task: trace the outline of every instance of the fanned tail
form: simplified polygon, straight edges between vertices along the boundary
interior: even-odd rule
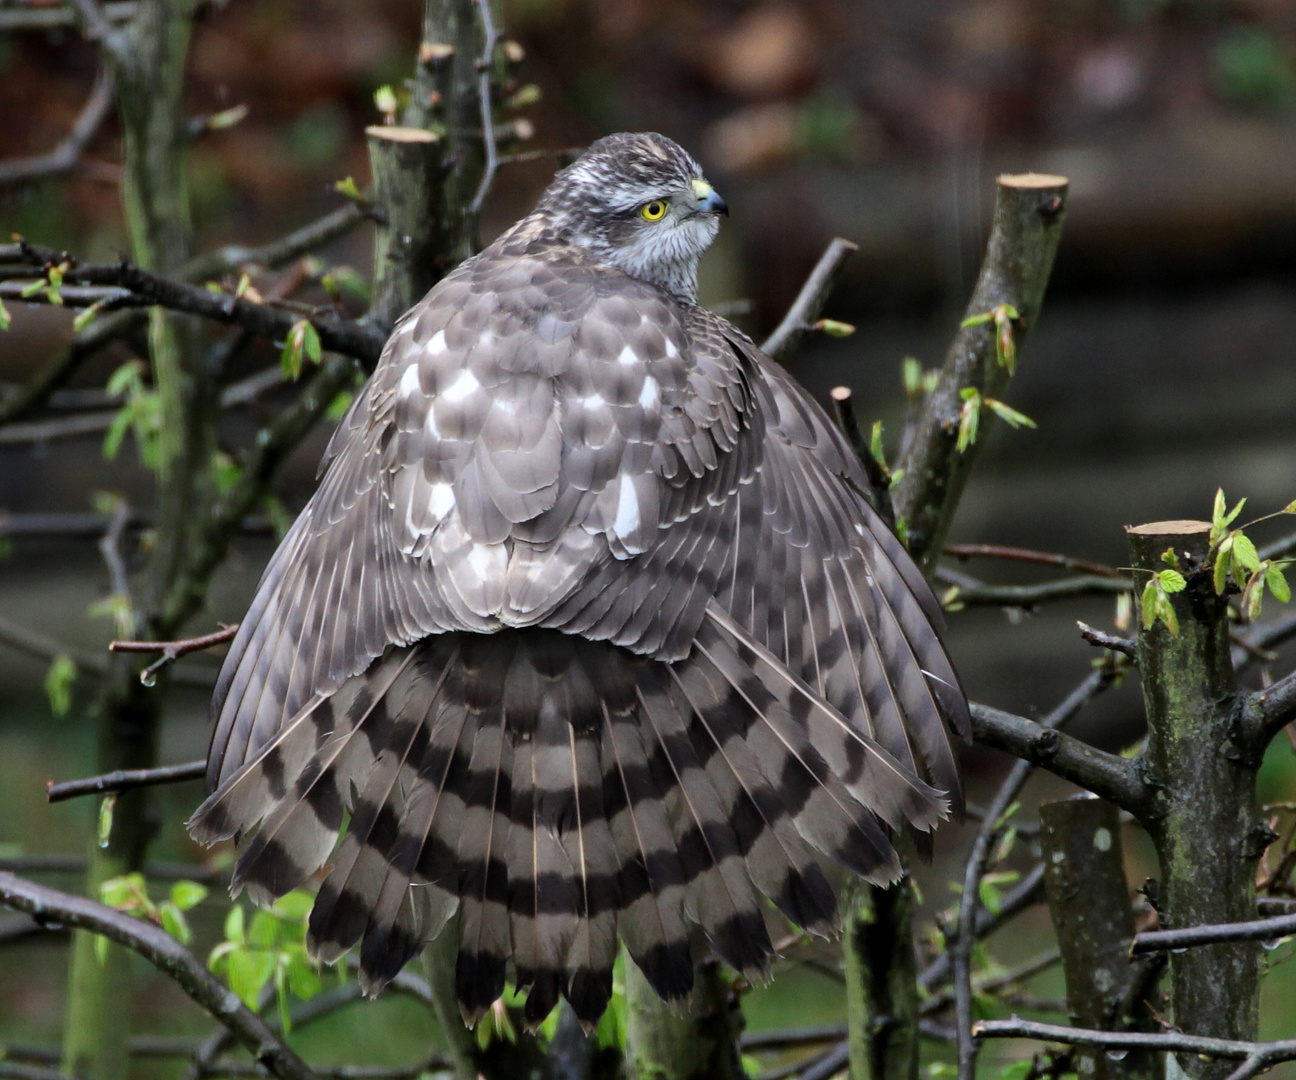
[[[555,631],[439,635],[388,653],[329,697],[309,703],[284,731],[208,800],[190,824],[200,839],[249,836],[234,878],[264,903],[321,870],[349,813],[349,823],[311,914],[308,944],[315,955],[330,962],[358,943],[364,988],[376,993],[423,944],[449,924],[459,934],[456,987],[465,1020],[475,1022],[501,994],[507,977],[529,992],[524,1021],[536,1026],[563,996],[586,1025],[595,1022],[609,1001],[618,933],[652,985],[667,999],[687,995],[694,979],[689,923],[698,925],[720,957],[755,976],[765,972],[772,949],[763,896],[795,923],[821,935],[834,930],[837,905],[817,858],[824,855],[876,881],[893,880],[900,867],[882,826],[929,828],[943,811],[939,796],[720,613],[708,613],[689,658],[670,664]]]

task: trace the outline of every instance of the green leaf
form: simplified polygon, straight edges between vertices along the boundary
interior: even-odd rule
[[[303,954],[290,956],[286,964],[286,974],[288,987],[295,996],[302,1000],[310,1000],[323,989],[319,971]]]
[[[110,840],[116,801],[116,794],[110,794],[103,799],[100,805],[97,824],[97,838],[99,847],[106,848]]]
[[[34,281],[30,283],[21,290],[20,295],[21,299],[29,299],[46,288],[46,281],[42,278]]]
[[[333,186],[335,191],[344,197],[354,202],[361,203],[365,201],[354,180],[351,176],[347,176],[344,180],[336,181]]]
[[[204,125],[208,131],[217,131],[231,128],[239,123],[247,116],[249,109],[246,104],[239,104],[206,117]]]
[[[397,96],[390,85],[382,85],[374,93],[374,104],[378,111],[386,117],[392,117],[398,108]]]
[[[1230,553],[1232,545],[1232,537],[1224,540],[1217,550],[1215,558],[1213,581],[1215,591],[1217,595],[1223,595],[1227,582],[1227,574],[1230,558]]]
[[[975,443],[978,431],[981,400],[979,392],[973,388],[966,388],[961,392],[964,402],[960,410],[960,417],[956,445],[956,452],[964,452]]]
[[[1296,514],[1296,499],[1294,501],[1288,504],[1280,513],[1287,514]]]
[[[212,474],[217,491],[222,494],[229,492],[239,480],[242,470],[233,457],[223,451],[218,451],[213,455],[212,464]]]
[[[94,952],[97,963],[101,966],[106,962],[109,943],[108,939],[100,935],[96,935],[94,939]]]
[[[210,891],[200,883],[186,879],[176,882],[170,890],[170,901],[179,911],[188,911],[204,900]]]
[[[1156,622],[1158,593],[1156,580],[1154,578],[1148,582],[1143,591],[1141,602],[1142,628],[1146,630],[1151,629]]]
[[[1162,621],[1173,636],[1179,636],[1179,625],[1177,616],[1169,599],[1163,590],[1157,589],[1157,617]]]
[[[248,944],[253,947],[263,949],[273,949],[278,942],[280,921],[271,912],[264,910],[257,910],[253,915],[247,935]]]
[[[0,331],[4,331],[9,329],[11,322],[11,316],[1,300],[0,303]]]
[[[271,909],[279,918],[289,922],[302,923],[306,921],[314,902],[312,895],[304,890],[295,890],[282,897],[274,903]]]
[[[184,944],[188,944],[191,939],[191,931],[188,923],[182,911],[173,904],[164,902],[159,908],[163,929]]]
[[[812,329],[820,331],[831,337],[841,338],[851,336],[857,330],[854,325],[837,320],[822,318],[813,323]]]
[[[303,350],[307,359],[316,365],[320,364],[322,353],[321,345],[317,329],[309,322],[304,322],[303,327]]]
[[[1001,401],[988,397],[984,399],[985,405],[993,411],[996,415],[1015,428],[1025,426],[1033,429],[1037,427],[1036,423],[1030,418],[1007,405]]]
[[[244,944],[244,911],[241,905],[235,904],[230,910],[225,919],[223,930],[225,939],[229,942],[239,945]]]
[[[1174,593],[1182,591],[1186,586],[1186,580],[1180,572],[1174,569],[1168,569],[1158,572],[1156,576],[1162,590],[1168,593]]]
[[[1280,602],[1285,603],[1289,602],[1291,595],[1290,588],[1283,572],[1277,564],[1270,564],[1265,573],[1265,582],[1272,595]]]
[[[45,690],[50,703],[51,710],[55,716],[65,716],[70,709],[72,689],[77,675],[77,665],[71,657],[62,653],[52,661],[45,677]]]
[[[354,398],[354,394],[348,390],[343,390],[338,393],[327,408],[325,416],[329,421],[338,422],[345,416]]]
[[[229,953],[226,965],[227,981],[232,991],[250,1008],[255,1009],[261,992],[273,974],[275,962],[273,954],[263,951],[238,948]]]
[[[111,397],[119,397],[125,394],[133,385],[141,382],[144,365],[140,359],[133,359],[118,367],[109,378],[105,386],[105,392]]]
[[[107,300],[100,300],[95,302],[77,314],[73,320],[73,330],[80,333],[97,315],[102,309]]]
[[[1239,531],[1233,534],[1233,559],[1250,574],[1260,570],[1260,560],[1254,542],[1243,533]]]
[[[902,383],[907,397],[916,399],[923,391],[923,369],[921,363],[915,357],[909,356],[902,359]]]
[[[960,325],[964,328],[969,328],[990,323],[995,317],[995,311],[990,311],[970,316],[964,319]]]
[[[136,888],[130,874],[111,878],[102,882],[99,888],[100,902],[110,907],[121,909],[134,901]]]
[[[885,469],[886,463],[883,442],[884,427],[882,420],[876,420],[871,427],[869,450],[872,457]]]
[[[296,381],[300,375],[303,363],[304,326],[308,325],[304,320],[300,320],[291,327],[285,340],[280,359],[282,371],[289,381]]]

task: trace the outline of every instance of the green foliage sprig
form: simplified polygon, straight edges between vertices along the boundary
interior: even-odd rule
[[[193,880],[180,880],[173,884],[166,899],[159,902],[149,896],[147,884],[143,874],[134,872],[106,880],[100,886],[100,898],[104,904],[161,927],[183,944],[188,944],[193,935],[185,913],[206,898],[209,889]],[[94,940],[101,963],[109,940],[101,936]]]

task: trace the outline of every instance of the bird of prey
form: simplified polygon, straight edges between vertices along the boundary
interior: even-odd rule
[[[658,134],[604,137],[557,175],[532,212],[434,286],[397,324],[374,373],[331,439],[318,489],[272,557],[218,678],[205,801],[189,824],[198,840],[240,839],[234,887],[265,903],[325,871],[309,921],[308,947],[326,962],[359,943],[363,984],[374,993],[441,930],[458,935],[455,987],[466,1022],[479,1018],[511,981],[528,990],[525,1021],[538,1024],[562,996],[587,1024],[607,1007],[618,936],[651,985],[666,999],[688,994],[702,941],[736,969],[762,973],[772,952],[764,900],[806,931],[832,933],[836,899],[818,860],[822,855],[877,883],[898,877],[895,833],[928,830],[961,799],[948,728],[967,733],[967,705],[937,633],[941,612],[921,573],[866,500],[866,479],[851,449],[810,396],[736,328],[696,303],[697,264],[728,208],[684,149]]]

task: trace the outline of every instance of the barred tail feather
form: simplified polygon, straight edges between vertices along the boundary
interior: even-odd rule
[[[191,826],[202,839],[249,834],[237,877],[262,902],[301,882],[325,862],[347,813],[351,819],[311,914],[308,943],[313,955],[330,962],[358,943],[364,989],[375,993],[443,926],[458,934],[456,988],[465,1020],[475,1022],[499,996],[509,973],[528,994],[524,1022],[537,1026],[561,996],[585,1024],[595,1023],[610,999],[617,935],[662,997],[683,998],[693,986],[692,923],[735,968],[761,975],[773,951],[763,897],[799,926],[824,935],[835,929],[836,901],[817,860],[823,854],[877,881],[893,879],[899,864],[881,825],[928,827],[940,815],[939,797],[722,614],[709,613],[687,659],[667,664],[555,631],[439,635],[390,652],[327,698],[309,703],[286,729],[203,805]]]

